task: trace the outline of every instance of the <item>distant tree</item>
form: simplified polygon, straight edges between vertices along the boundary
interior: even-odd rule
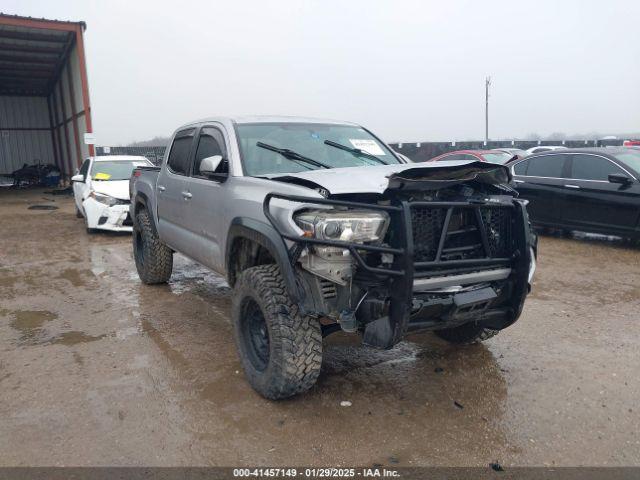
[[[561,132],[554,132],[552,133],[546,137],[546,140],[565,140],[567,139],[567,135],[565,133]]]
[[[526,140],[540,140],[541,138],[541,136],[539,134],[535,133],[530,133],[523,138]]]
[[[125,146],[132,147],[160,147],[164,146],[164,147],[168,146],[171,137],[157,136],[149,140],[133,142]]]

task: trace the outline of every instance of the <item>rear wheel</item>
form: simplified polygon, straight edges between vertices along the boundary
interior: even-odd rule
[[[475,323],[469,323],[456,327],[433,331],[437,336],[453,344],[457,344],[466,345],[480,342],[488,339],[498,334],[499,330],[488,329]]]
[[[308,390],[314,385],[319,375],[322,358],[322,336],[319,322],[315,319],[301,314],[297,305],[290,300],[277,265],[264,265],[250,268],[242,272],[238,279],[234,290],[232,314],[236,344],[246,377],[253,388],[264,397],[271,399],[282,399]]]
[[[155,284],[164,283],[168,281],[172,273],[173,259],[173,253],[171,249],[162,243],[151,225],[151,221],[147,210],[142,210],[136,216],[136,221],[133,228],[133,248],[135,263],[139,276],[143,283],[148,284]]]
[[[79,218],[83,218],[83,214],[82,213],[77,206],[77,204],[75,208],[76,212],[76,217]]]

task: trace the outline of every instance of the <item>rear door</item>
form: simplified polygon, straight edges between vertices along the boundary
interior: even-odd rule
[[[170,148],[167,161],[162,167],[157,182],[156,192],[158,216],[158,228],[161,239],[174,249],[189,256],[187,249],[188,245],[183,234],[186,227],[185,218],[188,200],[190,195],[187,188],[187,180],[189,172],[192,150],[196,128],[191,128],[177,132]]]
[[[516,163],[513,168],[516,187],[522,198],[529,200],[528,210],[531,220],[537,224],[553,226],[562,224],[562,208],[564,208],[562,194],[566,173],[566,156],[562,154],[542,154]]]
[[[222,235],[226,228],[225,213],[225,201],[229,169],[228,164],[228,149],[225,139],[224,128],[217,123],[200,127],[194,149],[195,153],[191,167],[191,175],[188,181],[187,191],[192,195],[186,204],[185,219],[187,227],[192,257],[200,263],[219,272],[223,271],[224,248]],[[200,164],[203,159],[217,155],[223,156],[223,160],[219,167],[215,176],[205,176],[200,171]]]
[[[638,192],[634,184],[624,185],[608,182],[608,174],[620,174],[630,177],[632,176],[611,160],[603,156],[583,153],[585,154],[568,154],[570,161],[570,178],[565,185],[566,207],[565,214],[568,221],[577,228],[604,233],[622,233],[634,229],[638,215]]]

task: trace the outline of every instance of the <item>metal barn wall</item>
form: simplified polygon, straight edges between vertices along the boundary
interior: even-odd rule
[[[89,147],[84,144],[84,135],[87,131],[86,120],[86,113],[83,105],[82,90],[82,80],[78,57],[77,47],[75,45],[71,50],[67,61],[61,70],[57,81],[54,85],[48,100],[52,110],[53,135],[55,139],[61,161],[61,168],[65,174],[69,175],[73,174],[82,162],[89,154]]]
[[[8,174],[20,168],[25,164],[55,164],[55,159],[51,134],[47,101],[46,97],[8,96],[0,96],[0,174]]]

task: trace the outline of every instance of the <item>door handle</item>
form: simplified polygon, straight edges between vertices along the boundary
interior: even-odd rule
[[[163,192],[167,189],[163,186],[161,185],[157,185],[159,186],[157,187],[160,192]]]
[[[517,183],[525,183],[523,182],[525,181],[521,180],[514,179],[514,182]]]
[[[191,199],[192,198],[192,194],[190,192],[186,192],[184,191],[182,192],[181,192],[184,199],[187,200]]]
[[[572,189],[580,189],[580,186],[571,184],[565,184],[564,187]]]

